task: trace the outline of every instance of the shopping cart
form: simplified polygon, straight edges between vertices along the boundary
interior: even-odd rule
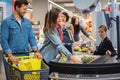
[[[5,69],[7,80],[48,80],[49,74],[49,68],[42,60],[40,66],[39,65],[40,68],[39,69],[35,69],[38,65],[33,64],[33,65],[29,63],[25,64],[21,66],[23,68],[19,69],[18,68],[17,66],[19,65],[16,66],[10,63],[10,61],[6,58],[4,56],[3,62],[4,60]],[[24,60],[25,62],[25,59],[28,60],[32,58],[36,58],[34,57],[28,56],[25,56],[17,58],[20,60]],[[31,68],[32,66],[33,68],[34,69]],[[34,60],[33,62],[35,63]]]

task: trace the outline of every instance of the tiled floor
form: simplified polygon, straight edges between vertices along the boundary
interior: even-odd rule
[[[6,80],[5,72],[3,62],[1,55],[1,52],[0,55],[0,80]]]

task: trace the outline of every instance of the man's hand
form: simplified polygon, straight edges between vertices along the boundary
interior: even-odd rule
[[[12,63],[18,64],[18,62],[19,62],[17,58],[11,54],[8,54],[8,58],[9,58],[11,62],[12,60]]]
[[[39,58],[37,59],[42,59],[42,57],[41,53],[40,53],[37,51],[38,52],[34,52],[35,57]]]

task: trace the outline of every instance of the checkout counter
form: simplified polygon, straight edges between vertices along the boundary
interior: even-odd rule
[[[106,55],[100,56],[96,56],[92,54],[89,53],[89,51],[85,52],[75,52],[74,51],[73,56],[74,54],[77,59],[82,59],[80,60],[84,61],[85,58],[89,56],[89,57],[94,58],[90,60],[92,61],[86,62],[82,62],[84,63],[82,64],[73,64],[70,60],[66,60],[65,58],[60,57],[50,62],[51,66],[51,70],[52,74],[51,72],[50,77],[51,79],[60,80],[112,80],[110,79],[115,80],[119,80],[120,78],[120,65],[119,60],[116,60],[117,56],[111,57]]]

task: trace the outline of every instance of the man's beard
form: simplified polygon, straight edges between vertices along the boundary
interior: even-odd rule
[[[19,12],[18,15],[22,18],[23,18],[23,14],[22,16]]]

